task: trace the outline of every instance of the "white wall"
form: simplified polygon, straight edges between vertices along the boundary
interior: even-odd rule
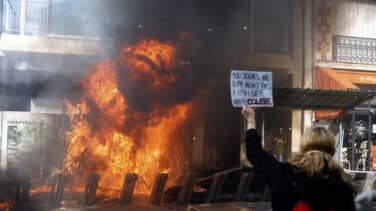
[[[347,1],[340,0],[338,3],[336,21],[337,22],[336,27],[336,35],[350,36],[372,38],[376,38],[376,3],[372,3],[372,1],[365,2],[353,1]]]
[[[0,40],[0,50],[5,51],[12,51],[36,53],[68,54],[77,55],[99,55],[104,54],[107,49],[108,44],[109,41],[98,40],[82,37],[84,38],[72,38],[68,36],[55,37],[35,36],[25,36],[6,34],[2,34]]]
[[[56,114],[63,114],[64,106],[64,101],[63,99],[53,98],[33,98],[31,101],[31,108],[30,108],[32,113],[37,113]]]

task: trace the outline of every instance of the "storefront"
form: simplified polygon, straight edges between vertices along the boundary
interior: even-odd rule
[[[59,114],[33,113],[31,112],[17,112],[5,111],[0,113],[0,134],[1,140],[0,144],[1,148],[0,167],[1,171],[0,176],[7,176],[16,177],[26,175],[33,179],[39,178],[40,179],[46,178],[52,171],[60,166],[64,155],[65,143],[65,134],[69,126],[67,125],[66,116]]]
[[[285,122],[290,122],[294,120],[286,118],[281,120],[282,115],[288,116],[292,110],[300,111],[313,110],[328,114],[344,114],[348,111],[352,110],[365,102],[368,102],[375,97],[376,92],[372,91],[356,90],[338,90],[316,89],[286,88],[273,88],[274,108],[261,108],[257,110],[256,115],[257,128],[261,135],[265,149],[271,153],[277,158],[281,160],[287,160],[291,155],[291,143],[292,129],[286,127],[291,124],[282,124]],[[318,126],[324,126],[330,129],[336,137],[339,149],[342,144],[344,131],[343,127],[345,115],[341,115],[336,118],[328,119],[323,119],[312,124]],[[245,143],[243,142],[241,146],[241,163],[245,166],[249,166],[245,153]],[[280,128],[276,128],[266,127],[266,125],[274,125],[279,123]],[[335,156],[340,160],[340,153]],[[343,150],[337,150],[339,153]],[[244,126],[243,131],[246,131]],[[245,138],[243,133],[243,139]]]
[[[371,171],[376,170],[376,99],[374,98],[363,102],[359,101],[356,107],[350,110],[335,110],[329,111],[321,110],[315,112],[315,118],[317,122],[323,122],[335,129],[338,139],[337,152],[338,150],[337,158],[346,169],[358,171]],[[335,90],[347,90],[373,92],[376,88],[376,72],[343,70],[327,68],[319,68],[316,72],[316,88]]]

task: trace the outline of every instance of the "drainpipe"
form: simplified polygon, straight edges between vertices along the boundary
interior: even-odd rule
[[[312,30],[311,28],[312,34],[312,86],[314,86],[314,83],[316,80],[315,68],[316,64],[316,39],[317,35],[316,32],[317,14],[317,0],[312,0]]]
[[[303,2],[302,0],[302,72],[301,81],[301,85],[304,90],[305,86],[305,72],[306,74],[305,66],[306,62],[305,61],[305,48],[306,50],[305,41],[305,30],[306,12],[306,1],[308,0],[304,0]],[[305,113],[303,108],[301,111],[301,134],[305,133],[304,132],[305,120]]]
[[[312,0],[312,26],[311,30],[312,36],[312,71],[312,88],[316,87],[315,86],[316,78],[315,69],[316,71],[316,41],[317,33],[316,35],[317,11],[317,0]],[[313,111],[311,122],[315,120],[315,115]]]
[[[0,34],[2,34],[3,30],[3,0],[0,0]]]

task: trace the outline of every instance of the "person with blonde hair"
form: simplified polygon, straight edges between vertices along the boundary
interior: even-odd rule
[[[353,191],[352,187],[346,182],[344,175],[344,170],[336,162],[333,158],[335,151],[335,140],[333,135],[326,129],[322,127],[314,127],[306,131],[301,140],[300,151],[287,163],[280,162],[269,153],[262,148],[261,139],[255,128],[255,110],[249,106],[244,106],[242,110],[243,115],[247,121],[246,148],[247,157],[254,167],[256,174],[265,180],[271,191],[271,201],[273,210],[278,211],[343,211],[351,211],[355,210]]]

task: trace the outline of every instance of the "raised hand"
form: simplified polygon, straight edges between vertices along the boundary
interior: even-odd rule
[[[248,105],[244,105],[241,112],[243,116],[247,121],[247,129],[251,129],[255,128],[256,124],[255,117],[255,108],[252,107]]]

